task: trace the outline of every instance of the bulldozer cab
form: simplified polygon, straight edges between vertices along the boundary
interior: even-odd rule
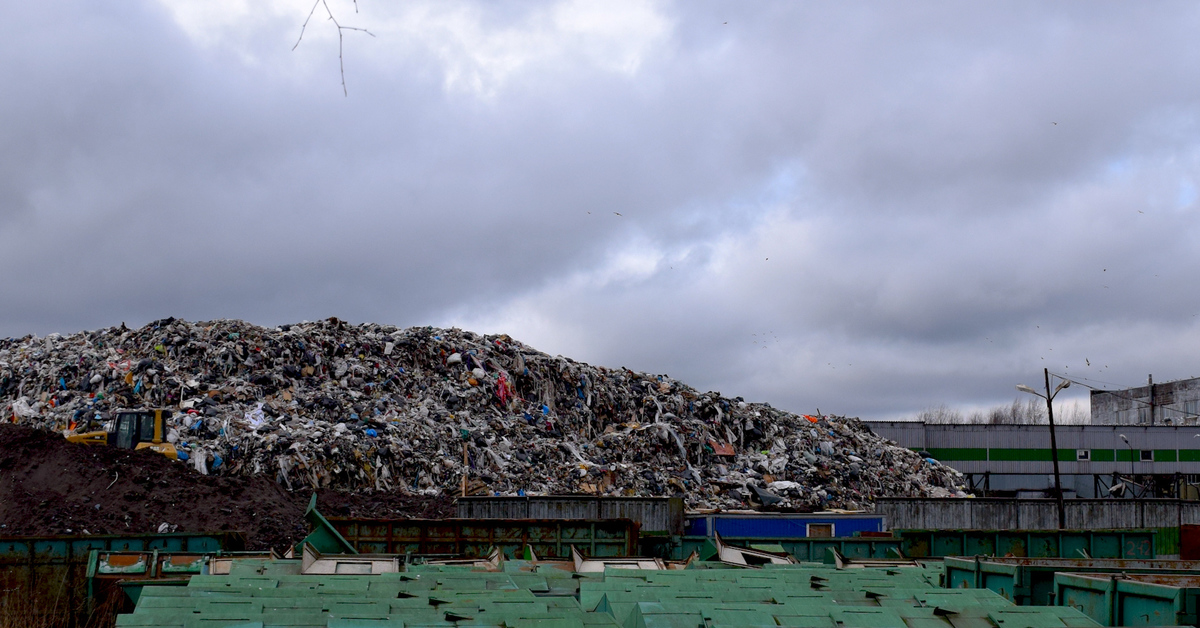
[[[171,410],[143,410],[141,411],[122,411],[117,414],[114,427],[115,446],[124,449],[135,449],[141,443],[162,443],[164,439],[164,424],[171,414]]]
[[[172,443],[168,442],[166,436],[168,419],[172,416],[172,411],[167,409],[154,409],[152,410],[122,410],[117,412],[114,420],[103,430],[78,433],[72,429],[65,431],[64,435],[69,442],[98,446],[114,446],[118,448],[134,450],[147,449],[160,453],[172,459],[186,458],[186,454],[178,451]]]

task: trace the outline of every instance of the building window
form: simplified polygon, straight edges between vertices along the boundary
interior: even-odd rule
[[[1140,450],[1140,461],[1145,462],[1153,462],[1153,450]]]
[[[1086,449],[1078,449],[1076,453],[1077,453],[1077,461],[1090,461],[1090,450]]]
[[[825,538],[830,538],[834,537],[834,524],[830,523],[808,523],[806,533],[808,537]]]
[[[1142,406],[1137,409],[1138,423],[1141,424],[1147,424],[1151,422],[1151,416],[1150,407]]]

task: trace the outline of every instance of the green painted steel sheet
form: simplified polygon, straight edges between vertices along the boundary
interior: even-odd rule
[[[1098,573],[1117,574],[1156,574],[1161,577],[1186,578],[1200,578],[1200,561],[1097,559],[1030,559],[1008,558],[966,558],[946,557],[944,561],[946,588],[987,588],[1020,605],[1052,605],[1057,603],[1056,574]],[[1080,600],[1087,600],[1088,594],[1078,593]]]
[[[853,559],[873,558],[878,559],[896,558],[901,545],[900,539],[847,537],[843,538],[754,538],[722,537],[723,542],[732,546],[747,547],[758,544],[778,545],[800,562],[821,562],[825,557],[827,549],[835,549],[845,557]],[[674,560],[684,560],[694,551],[699,552],[703,560],[705,556],[705,546],[711,542],[711,538],[704,536],[684,536],[677,547],[673,549],[670,558]]]
[[[893,530],[900,539],[900,547],[905,556],[916,558],[937,558],[949,556],[971,556],[976,555],[1042,558],[1072,558],[1088,556],[1096,558],[1153,559],[1156,555],[1157,531],[1152,529],[1128,530],[903,530]]]
[[[1008,628],[1015,626],[1092,626],[1096,623],[1074,609],[1046,607],[1025,613],[1007,613],[1016,608],[989,590],[936,588],[936,570],[919,567],[841,570],[821,564],[780,566],[769,569],[694,569],[675,571],[645,571],[609,569],[605,573],[583,577],[526,566],[524,572],[480,572],[416,566],[411,572],[373,576],[300,576],[296,561],[278,561],[278,578],[243,576],[206,576],[194,578],[183,596],[150,586],[134,614],[120,625],[216,625],[222,618],[239,622],[262,622],[264,626],[327,626],[337,617],[373,625],[468,627],[543,628],[596,626],[630,628],[706,628],[720,626],[803,626],[840,628]],[[578,581],[578,602],[571,592],[560,597],[535,594],[530,588],[504,588],[528,582],[542,589],[554,581]],[[374,589],[395,591],[393,598],[368,598],[362,593]]]
[[[1163,556],[1173,555],[1177,556],[1181,555],[1181,532],[1180,527],[1172,527],[1156,528],[1154,543],[1156,555]]]
[[[32,618],[69,624],[86,620],[89,604],[88,561],[92,550],[141,550],[158,547],[165,548],[195,546],[212,547],[216,550],[241,550],[246,538],[240,533],[222,532],[213,534],[195,533],[121,535],[0,536],[0,607],[15,609]],[[124,595],[113,585],[95,593],[120,601]]]
[[[1183,575],[1158,572],[1150,574],[1077,574],[1061,573],[1055,575],[1055,588],[1061,605],[1079,610],[1105,626],[1136,626],[1197,625],[1200,602],[1200,574]]]

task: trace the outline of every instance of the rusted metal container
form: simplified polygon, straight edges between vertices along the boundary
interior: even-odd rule
[[[582,519],[591,520],[614,519],[627,519],[638,522],[640,534],[658,534],[679,535],[684,533],[684,506],[682,498],[656,497],[603,497],[550,495],[546,496],[497,497],[461,497],[456,500],[457,518],[477,519]]]
[[[1200,560],[1200,525],[1186,524],[1179,526],[1180,546],[1180,560]]]
[[[343,518],[329,517],[328,522],[359,553],[446,555],[455,555],[470,558],[486,556],[494,546],[510,558],[519,557],[527,546],[540,558],[569,560],[571,545],[589,557],[621,557],[637,555],[639,529],[637,523],[628,519],[582,520],[538,519],[503,520],[497,519],[414,519],[402,520]]]

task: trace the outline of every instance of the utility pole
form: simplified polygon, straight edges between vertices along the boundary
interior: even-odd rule
[[[1055,479],[1055,486],[1058,514],[1058,526],[1060,530],[1065,529],[1065,507],[1060,475],[1058,453],[1052,403],[1053,397],[1050,387],[1048,368],[1044,369],[1046,397],[1051,444],[1053,466]]]
[[[1059,377],[1064,380],[1051,392],[1048,368],[1044,368],[1045,386],[1045,395],[1025,385],[1016,385],[1019,391],[1028,393],[1045,399],[1047,404],[1052,459],[1055,482],[1055,487],[1058,515],[1058,525],[1060,530],[1065,528],[1065,508],[1061,480],[1052,403],[1056,394],[1071,385],[1071,380]]]
[[[1152,374],[1148,375],[1149,404],[1150,410],[1150,418],[1149,422],[1152,427],[1155,423],[1155,407],[1154,386]]]

